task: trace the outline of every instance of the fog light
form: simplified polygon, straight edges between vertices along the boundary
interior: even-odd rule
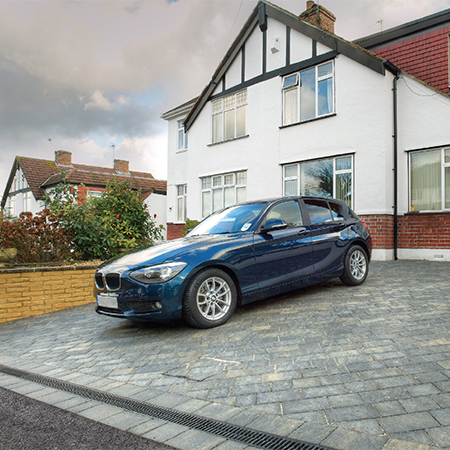
[[[162,309],[162,304],[160,302],[156,302],[155,305],[155,306],[158,310]]]

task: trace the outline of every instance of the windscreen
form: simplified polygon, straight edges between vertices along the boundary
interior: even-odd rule
[[[189,236],[198,235],[222,234],[244,232],[248,230],[254,225],[256,220],[267,205],[264,203],[258,203],[256,204],[247,204],[234,206],[213,214],[203,221],[189,233]]]

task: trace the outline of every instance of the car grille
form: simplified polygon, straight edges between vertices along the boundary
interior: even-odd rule
[[[112,273],[104,274],[99,272],[95,274],[95,282],[97,287],[102,290],[106,288],[107,290],[114,291],[120,289],[121,283],[120,273]]]

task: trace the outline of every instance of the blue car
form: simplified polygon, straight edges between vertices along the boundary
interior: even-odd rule
[[[360,285],[367,277],[372,247],[372,240],[364,224],[345,202],[333,199],[313,197],[287,197],[274,200],[256,201],[232,206],[212,214],[193,229],[185,237],[132,253],[101,265],[95,275],[96,311],[100,314],[138,321],[170,321],[183,318],[193,327],[206,328],[218,326],[228,321],[237,306],[327,280],[338,277],[347,285]]]

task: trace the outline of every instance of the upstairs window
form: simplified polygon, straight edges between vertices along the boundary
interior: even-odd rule
[[[244,136],[247,134],[247,90],[244,90],[212,101],[212,143],[216,143]]]
[[[179,121],[178,122],[178,150],[184,150],[188,148],[188,134],[185,130],[185,128],[182,120],[181,120]]]
[[[285,77],[283,79],[282,91],[283,95],[283,125],[287,125],[305,121],[334,113],[334,63],[331,61],[324,64],[319,65]]]

